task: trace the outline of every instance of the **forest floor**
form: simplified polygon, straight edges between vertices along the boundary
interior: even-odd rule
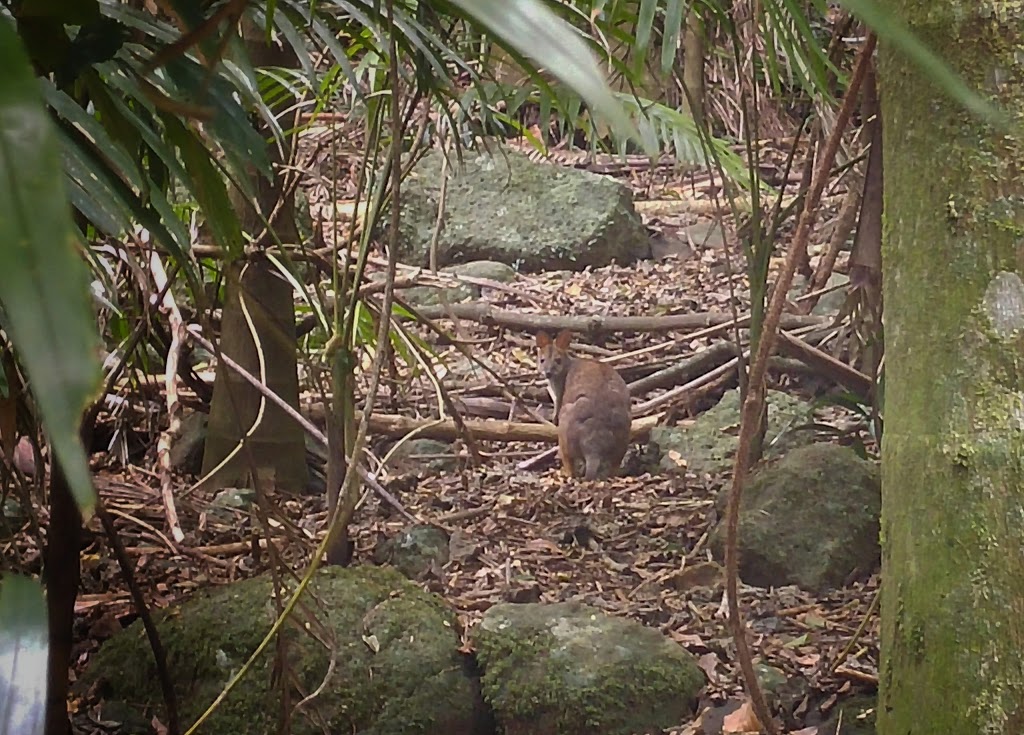
[[[700,707],[704,732],[721,732],[721,716],[743,702],[742,684],[725,618],[719,613],[724,587],[720,569],[709,562],[708,533],[717,520],[715,501],[728,476],[632,474],[598,483],[566,480],[558,473],[553,460],[535,469],[521,470],[516,463],[547,449],[549,445],[483,443],[478,447],[482,463],[473,464],[465,446],[457,444],[453,470],[389,475],[381,480],[419,522],[441,525],[452,535],[452,561],[423,583],[449,601],[468,629],[494,602],[577,600],[661,630],[697,657],[709,680]],[[772,590],[741,587],[741,603],[756,660],[779,670],[786,683],[773,686],[788,730],[812,729],[848,695],[874,693],[877,687],[878,625],[873,606],[878,576],[820,598],[790,587]],[[257,539],[259,526],[247,511],[230,521],[208,512],[209,494],[178,495],[184,544],[170,542],[151,453],[129,468],[94,456],[97,486],[117,526],[149,605],[163,609],[204,586],[225,583],[266,570],[271,559]],[[722,247],[694,245],[664,259],[585,272],[523,275],[508,289],[484,288],[482,299],[498,307],[535,314],[644,316],[739,309],[747,306],[747,286],[731,226],[725,229],[734,254],[729,262]],[[107,541],[94,520],[83,555],[83,590],[77,607],[76,662],[81,667],[100,643],[135,618],[128,590]],[[456,328],[479,356],[547,416],[551,410],[533,360],[532,334],[462,321]],[[281,536],[273,540],[284,562],[301,571],[327,516],[322,497],[277,497],[273,515],[280,519]],[[617,336],[593,354],[612,354],[658,346],[617,367],[670,363],[731,335],[700,339],[671,332]],[[353,531],[356,564],[372,563],[374,548],[410,523],[371,493],[357,512]],[[388,413],[436,416],[436,399],[428,382],[388,381],[379,400]],[[639,199],[673,197],[671,174],[648,175],[627,173]],[[700,217],[686,212],[646,217],[652,230],[678,241]],[[675,421],[684,422],[715,403],[734,380],[670,407]],[[486,374],[460,376],[450,387],[454,398],[488,394],[494,383]],[[801,395],[801,378],[775,374],[772,385]],[[815,234],[816,242],[827,241],[836,208],[831,206]],[[394,440],[376,436],[369,449],[380,458]],[[19,551],[27,563],[39,552],[30,542]],[[697,732],[696,720],[680,723],[676,733]],[[441,360],[459,356],[450,348],[437,346]],[[193,481],[182,477],[180,491]],[[636,457],[626,465],[637,471]]]

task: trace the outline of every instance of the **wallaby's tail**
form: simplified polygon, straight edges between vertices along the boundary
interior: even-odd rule
[[[597,479],[601,469],[601,457],[592,454],[585,457],[585,468],[584,479],[588,481],[592,481]]]

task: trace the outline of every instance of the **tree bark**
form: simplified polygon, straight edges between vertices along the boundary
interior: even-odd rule
[[[681,102],[682,111],[691,116],[697,125],[705,124],[704,116],[705,94],[705,60],[706,52],[704,36],[704,25],[696,7],[691,5],[686,19],[683,40],[683,74],[682,81],[684,92]]]
[[[267,401],[260,425],[249,438],[244,437],[257,418],[262,396],[234,371],[218,363],[203,463],[203,474],[210,472],[244,440],[247,448],[237,452],[211,480],[211,487],[223,487],[251,473],[272,472],[274,487],[287,492],[303,492],[308,478],[304,438],[301,428],[278,407]],[[296,409],[298,405],[293,288],[264,257],[252,256],[247,260],[228,265],[226,301],[222,324],[221,350],[257,377],[261,374],[259,355],[262,351],[266,385]],[[247,312],[260,342],[259,347],[254,343],[240,298],[244,298]]]
[[[297,354],[293,291],[288,282],[276,274],[267,259],[254,255],[247,260],[227,265],[227,297],[224,306],[221,349],[253,374],[260,375],[258,356],[239,297],[244,295],[267,367],[266,384],[297,410],[298,406]],[[278,408],[269,404],[259,426],[247,440],[250,449],[240,452],[210,480],[210,487],[222,487],[242,479],[250,472],[273,476],[276,488],[291,492],[303,492],[308,479],[303,431]],[[217,368],[203,467],[204,475],[211,471],[239,444],[255,419],[262,396],[233,371]],[[272,182],[253,172],[259,213],[239,192],[232,190],[232,201],[239,212],[243,230],[259,240],[256,244],[265,248],[274,245],[274,238],[265,229],[264,218],[268,219],[281,242],[297,242],[294,195],[284,191],[282,160],[276,143],[269,146],[269,156],[276,169]],[[247,50],[254,66],[299,66],[290,45],[268,45],[262,29],[247,21],[243,25]],[[274,107],[275,111],[285,110],[293,101],[287,97]]]
[[[997,130],[969,114],[930,82],[892,45],[882,48],[879,70],[885,142],[884,296],[886,307],[886,421],[883,448],[882,537],[883,541],[882,652],[877,733],[884,735],[1024,732],[1024,359],[1024,286],[1018,274],[1024,257],[1024,182],[1020,176],[1024,152],[1019,123],[1024,110],[1024,80],[1019,59],[1024,47],[1024,16],[1019,8],[998,0],[900,0],[891,4],[923,42],[943,55],[968,85],[1007,110],[1013,129]]]
[[[72,733],[68,715],[69,672],[73,642],[74,609],[80,582],[81,516],[59,462],[54,460],[50,485],[50,520],[48,528],[44,575],[47,597],[48,628],[49,634],[47,700],[45,723],[45,735],[64,735]]]
[[[47,696],[44,735],[68,735],[73,731],[68,716],[69,675],[74,637],[73,627],[76,603],[81,577],[82,517],[59,461],[53,459],[49,487],[50,512],[42,577],[46,588],[47,620],[49,639],[47,674]],[[96,413],[91,409],[85,413],[79,432],[80,439],[87,452],[93,435]]]

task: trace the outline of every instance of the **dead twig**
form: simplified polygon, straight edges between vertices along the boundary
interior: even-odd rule
[[[679,379],[690,381],[703,374],[718,367],[736,354],[736,348],[734,344],[727,342],[719,342],[678,363],[632,382],[628,385],[631,396],[638,396],[655,389],[664,388],[670,385],[676,385]]]
[[[177,393],[178,367],[185,331],[181,314],[168,286],[169,281],[158,254],[154,250],[150,257],[150,267],[157,289],[163,293],[160,310],[167,317],[171,340],[165,364],[165,385],[168,420],[168,429],[160,434],[157,444],[157,466],[162,499],[169,528],[176,543],[182,543],[185,537],[176,508],[172,484],[172,472],[170,460],[170,448],[180,436],[181,426],[181,406]]]
[[[134,566],[126,551],[125,547],[101,498],[97,498],[96,506],[97,514],[127,586],[136,612],[141,620],[154,657],[156,671],[166,709],[168,735],[176,735],[180,732],[177,702],[172,680],[167,665],[166,654],[154,622],[147,606],[145,598],[135,578]]]

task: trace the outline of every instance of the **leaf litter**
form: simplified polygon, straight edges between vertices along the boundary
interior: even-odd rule
[[[456,441],[451,450],[452,469],[407,471],[382,473],[381,481],[418,520],[443,527],[450,535],[450,562],[431,571],[421,583],[450,602],[467,630],[494,603],[577,600],[657,629],[695,655],[708,679],[694,720],[671,730],[677,733],[744,732],[752,723],[722,610],[723,572],[707,550],[709,531],[718,520],[714,500],[729,477],[698,476],[686,470],[686,457],[676,458],[680,472],[671,477],[640,472],[644,449],[635,445],[626,460],[627,476],[591,483],[562,478],[552,461],[525,472],[516,465],[549,447],[533,443],[480,443],[482,465],[473,465],[465,444]],[[877,689],[878,625],[872,606],[878,575],[821,597],[790,587],[767,590],[741,586],[741,603],[756,661],[781,672],[783,682],[769,694],[788,731],[812,734],[846,696]],[[209,512],[210,492],[180,493],[192,483],[179,477],[179,512],[187,539],[179,546],[169,540],[151,455],[125,467],[112,456],[94,456],[96,485],[112,516],[150,606],[165,609],[207,585],[224,584],[265,571],[271,562],[266,540],[250,511]],[[656,236],[676,238],[676,254],[634,265],[519,276],[512,288],[482,288],[482,301],[526,314],[645,316],[747,309],[747,290],[737,251],[728,263],[723,248],[686,240],[686,229],[701,219],[685,212],[646,217]],[[96,519],[87,527],[81,592],[77,605],[75,661],[79,670],[102,641],[135,619],[127,589]],[[454,327],[517,396],[506,417],[529,421],[524,405],[550,418],[550,402],[533,362],[532,333],[460,320]],[[587,355],[602,357],[647,349],[646,353],[616,365],[630,381],[679,360],[729,335],[693,339],[681,332],[614,335],[582,347]],[[301,572],[326,521],[324,498],[271,494],[268,515],[277,521],[272,540],[283,563]],[[369,563],[376,548],[409,524],[371,493],[358,510],[352,531],[358,563]],[[436,341],[426,329],[412,328],[436,349],[435,367],[455,399],[505,397],[485,372],[452,368],[460,353]],[[379,404],[411,416],[438,416],[435,393],[430,384],[400,366],[397,379],[384,382]],[[40,544],[33,534],[20,534],[5,543],[5,557],[30,572],[40,570]],[[711,393],[671,404],[670,417],[681,423],[718,401],[724,384]],[[91,701],[74,701],[78,731],[98,731]],[[800,392],[801,376],[773,372],[772,386]],[[368,448],[379,460],[395,440],[380,436]],[[634,178],[633,185],[646,193],[658,188],[658,183]],[[735,248],[730,221],[725,221],[728,243]],[[196,407],[199,400],[185,393],[181,400]],[[39,510],[41,527],[46,528],[46,510]]]

